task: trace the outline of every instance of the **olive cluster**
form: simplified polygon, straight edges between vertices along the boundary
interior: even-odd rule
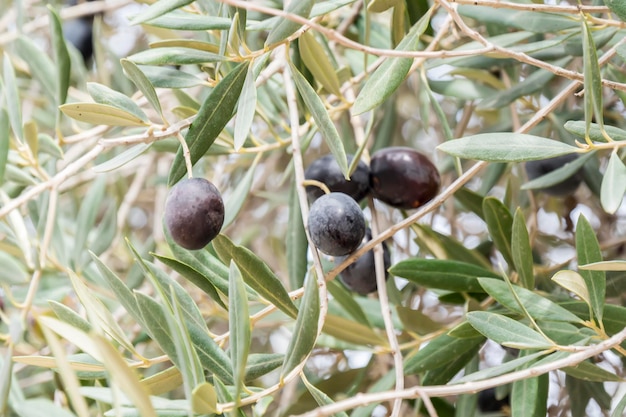
[[[360,160],[350,179],[346,180],[333,155],[326,155],[316,160],[305,170],[305,179],[324,183],[331,193],[325,195],[319,187],[311,185],[306,186],[308,199],[312,203],[308,220],[308,228],[311,239],[316,247],[325,254],[334,256],[337,264],[342,263],[346,256],[352,253],[371,239],[371,234],[367,228],[363,213],[358,203],[370,193],[375,198],[393,207],[404,209],[415,209],[429,201],[438,193],[440,185],[440,177],[436,168],[426,156],[410,148],[402,147],[389,147],[376,152],[372,155],[369,167]],[[348,289],[363,295],[376,291],[377,287],[373,252],[369,251],[341,272],[340,278]],[[383,243],[383,256],[386,270],[390,265],[390,257],[388,247]],[[349,162],[354,158],[349,156]]]
[[[334,157],[330,155],[323,156],[312,163],[305,172],[305,179],[324,183],[331,193],[325,194],[319,187],[308,185],[306,190],[311,206],[307,225],[312,242],[322,252],[335,258],[335,262],[339,263],[371,239],[371,232],[367,229],[364,216],[358,202],[362,200],[369,194],[391,206],[403,209],[414,209],[429,201],[437,194],[440,184],[439,172],[426,156],[410,148],[393,147],[381,150],[373,154],[369,166],[360,160],[350,179],[346,180]],[[202,249],[219,234],[224,222],[224,204],[219,190],[208,180],[201,178],[189,178],[179,182],[170,190],[165,204],[164,221],[167,230],[174,242],[187,249],[194,250]],[[364,295],[377,290],[373,251],[369,251],[341,273],[340,278],[349,289]],[[383,243],[383,253],[385,270],[391,265],[388,247]]]

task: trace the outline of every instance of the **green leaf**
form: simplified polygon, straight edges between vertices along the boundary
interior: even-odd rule
[[[152,26],[169,29],[191,31],[226,30],[230,29],[232,22],[228,17],[211,16],[204,14],[195,14],[177,10],[152,19],[144,24]]]
[[[514,262],[511,248],[511,244],[513,224],[513,217],[507,207],[498,199],[494,197],[486,197],[483,202],[483,211],[485,219],[490,236],[496,247],[502,254],[505,260],[510,266],[514,266]]]
[[[619,382],[624,382],[624,379],[615,374],[608,371],[588,361],[584,361],[575,366],[567,367],[560,369],[569,375],[576,378],[587,381],[604,382],[610,381]]]
[[[85,195],[79,209],[76,221],[76,232],[73,240],[74,244],[72,253],[73,263],[77,269],[80,265],[80,260],[86,246],[89,233],[93,228],[103,199],[105,195],[106,185],[106,179],[102,176],[92,182],[88,191]]]
[[[547,353],[543,351],[539,351],[531,354],[525,355],[503,363],[499,365],[487,368],[464,376],[459,379],[454,381],[456,383],[464,383],[496,377],[513,371],[517,369],[521,366],[534,361]]]
[[[388,57],[374,72],[366,82],[356,99],[354,103],[351,111],[354,116],[363,113],[376,107],[382,103],[393,94],[404,81],[413,62],[412,58]],[[431,9],[415,24],[395,49],[398,51],[413,51],[417,50],[420,37],[428,27],[431,15]]]
[[[67,306],[58,302],[53,300],[49,300],[48,303],[52,310],[59,319],[69,324],[74,327],[79,329],[88,334],[92,329],[91,324],[77,313]]]
[[[282,365],[284,360],[284,355],[276,353],[249,353],[245,374],[245,382],[251,382],[260,377],[267,374]]]
[[[459,79],[447,80],[428,80],[428,84],[433,92],[449,97],[453,97],[465,100],[473,100],[482,99],[486,97],[493,96],[497,91],[492,88],[468,79],[458,78]]]
[[[281,382],[293,370],[306,360],[315,345],[317,337],[317,333],[320,310],[319,290],[317,283],[313,274],[311,274],[307,282],[305,282],[304,293],[296,321],[294,330],[286,352],[280,376]]]
[[[0,270],[0,283],[7,285],[18,285],[27,283],[29,280],[29,275],[23,264],[12,255],[4,251],[0,251],[0,264],[2,267]]]
[[[67,98],[67,94],[70,83],[71,64],[70,57],[64,37],[63,33],[61,20],[58,14],[51,5],[48,5],[48,14],[51,28],[54,57],[56,65],[57,79],[56,85],[57,89],[56,94],[56,101],[58,105],[64,104]]]
[[[601,203],[604,210],[610,214],[614,214],[620,206],[626,192],[626,167],[615,150],[611,154],[610,158],[603,177],[601,189]]]
[[[332,314],[327,314],[325,321],[324,320],[323,332],[338,339],[357,345],[372,346],[385,346],[387,341],[371,328],[361,323]]]
[[[536,331],[517,321],[501,315],[484,311],[475,311],[467,313],[467,319],[473,327],[486,337],[504,346],[514,347],[520,349],[548,349],[554,346],[553,344]]]
[[[495,162],[517,162],[542,159],[578,152],[579,148],[575,147],[553,140],[531,135],[518,133],[503,132],[501,133],[486,133],[468,136],[463,138],[445,142],[439,145],[437,149],[457,157]]]
[[[196,49],[183,47],[162,47],[145,50],[130,56],[128,59],[139,65],[183,65],[202,64],[225,61],[227,57],[213,53]]]
[[[588,264],[580,265],[577,267],[581,270],[588,270],[611,271],[626,271],[626,261],[620,260],[613,261],[606,261],[596,262]]]
[[[452,259],[457,261],[469,263],[486,268],[490,268],[491,264],[487,258],[475,249],[468,249],[464,244],[453,237],[437,232],[427,225],[421,224],[416,224],[414,230],[417,235],[416,241],[421,249],[429,252],[439,259]]]
[[[288,268],[290,288],[293,290],[302,287],[307,269],[307,255],[308,243],[304,226],[295,182],[290,188],[289,201],[289,211],[288,224],[285,241],[286,245],[287,266]]]
[[[9,116],[7,112],[4,108],[0,108],[0,184],[4,184],[4,178],[8,159],[8,155],[10,144],[10,125]]]
[[[624,414],[625,409],[626,411],[626,395],[625,393],[619,402],[618,402],[613,411],[611,415],[611,417],[622,417]],[[626,21],[626,10],[624,13],[624,18]]]
[[[179,260],[156,254],[151,254],[161,262],[177,272],[186,279],[195,285],[204,292],[216,302],[225,309],[227,309],[216,288],[212,283],[210,278],[205,275],[191,266]]]
[[[584,107],[586,128],[585,130],[587,138],[591,126],[591,122],[594,117],[602,132],[604,131],[602,93],[602,78],[598,61],[597,51],[594,40],[587,24],[587,21],[585,17],[581,18],[583,45],[583,63],[584,87],[585,91],[584,98]]]
[[[579,264],[587,264],[602,261],[602,253],[597,238],[596,233],[584,216],[580,216],[577,223],[575,235],[576,241],[576,251]],[[579,273],[582,277],[588,289],[590,305],[599,323],[601,323],[604,307],[606,287],[606,277],[604,271],[600,271],[580,270]]]
[[[591,151],[570,162],[566,163],[562,166],[552,171],[522,185],[521,190],[538,189],[549,187],[560,183],[579,172],[587,161],[597,152]]]
[[[235,220],[246,200],[250,194],[250,190],[253,182],[257,164],[260,158],[258,156],[247,170],[247,171],[243,178],[239,180],[237,185],[225,200],[225,216],[222,228],[222,231]]]
[[[539,375],[541,376],[515,381],[513,384],[511,395],[511,417],[545,416],[547,412],[547,405],[549,385],[549,374]]]
[[[472,264],[450,260],[411,258],[397,263],[388,270],[392,274],[404,278],[419,285],[429,288],[437,288],[450,291],[461,292],[475,292],[482,293],[483,290],[479,283],[478,277],[488,277],[499,278],[498,275],[487,269]]]
[[[562,287],[575,294],[591,307],[591,303],[589,291],[586,282],[580,274],[574,271],[566,270],[560,270],[552,278],[552,280]]]
[[[298,315],[297,310],[281,282],[266,264],[250,250],[241,246],[237,246],[224,235],[221,234],[213,240],[213,245],[219,257],[226,263],[230,263],[230,259],[234,260],[243,276],[244,281],[259,294],[286,314],[294,318]]]
[[[585,139],[585,132],[586,126],[584,121],[569,121],[565,123],[564,128],[571,133],[582,139]],[[626,140],[626,131],[622,129],[612,126],[604,126],[604,128],[611,138],[617,141],[622,141]],[[589,138],[593,141],[599,141],[604,142],[607,140],[602,133],[601,128],[597,123],[591,123],[589,134]]]
[[[327,288],[330,295],[332,295],[332,299],[331,303],[338,303],[344,311],[349,315],[351,319],[362,324],[370,326],[370,323],[362,307],[354,298],[353,293],[349,292],[339,281],[339,279],[335,279],[327,282]]]
[[[577,27],[577,21],[561,14],[525,11],[516,11],[500,9],[494,9],[487,6],[461,5],[457,8],[461,15],[472,18],[484,23],[490,23],[509,28],[513,27],[524,30],[541,33],[554,32]]]
[[[304,384],[306,388],[319,406],[329,405],[330,404],[334,404],[334,401],[325,393],[317,388],[312,384],[308,380],[304,374],[305,373],[301,373],[300,378]],[[349,417],[345,412],[334,413],[333,416],[340,417]]]
[[[128,148],[112,158],[93,167],[93,171],[97,173],[102,173],[112,171],[117,169],[123,166],[136,158],[143,153],[152,146],[153,143],[140,143]]]
[[[244,380],[251,339],[251,328],[245,284],[241,274],[234,261],[231,260],[230,265],[229,298],[229,318],[230,340],[230,356],[233,368],[233,374],[235,385],[235,402],[238,402],[244,385]]]
[[[108,105],[118,108],[132,114],[144,122],[149,122],[148,118],[141,108],[130,98],[125,95],[99,83],[89,82],[87,85],[87,90],[96,103]]]
[[[194,388],[191,398],[191,404],[193,412],[200,414],[213,414],[217,413],[217,394],[215,388],[209,383],[205,381]]]
[[[24,135],[22,121],[22,109],[15,72],[8,54],[4,51],[3,68],[3,78],[4,82],[2,86],[6,102],[6,109],[12,130],[18,141],[23,141]]]
[[[265,44],[266,47],[282,41],[291,35],[303,25],[297,23],[284,17],[280,17],[277,24],[273,28],[268,35]],[[285,10],[287,13],[297,15],[308,19],[312,9],[314,1],[310,0],[300,0],[298,1],[290,2]]]
[[[122,59],[120,62],[126,74],[130,79],[138,88],[142,92],[144,96],[161,117],[163,120],[164,118],[163,113],[159,99],[154,87],[150,81],[138,66],[133,62],[127,59]]]
[[[181,8],[193,2],[193,0],[159,0],[150,5],[147,9],[143,10],[140,14],[133,17],[130,21],[131,24],[139,24],[147,21],[161,16],[164,14],[173,10]]]
[[[147,126],[147,123],[133,114],[113,106],[95,103],[83,102],[85,103],[73,103],[60,106],[60,110],[69,117],[85,123],[97,125],[126,126]]]
[[[346,179],[349,179],[347,157],[343,143],[332,120],[329,115],[321,99],[306,79],[298,70],[295,66],[291,65],[291,70],[295,84],[307,107],[310,111],[317,126],[320,131]]]
[[[232,117],[238,99],[246,77],[249,62],[243,62],[233,69],[227,76],[222,79],[206,98],[201,107],[185,138],[189,148],[192,165],[196,163],[207,151]],[[171,187],[186,174],[186,168],[182,150],[179,148],[171,168],[168,183]]]
[[[180,369],[182,369],[183,363],[179,360],[177,350],[168,326],[167,318],[162,305],[149,296],[135,290],[134,294],[139,308],[141,312],[144,329],[150,336],[157,343],[172,362]]]
[[[307,31],[298,39],[298,48],[303,62],[314,77],[328,92],[340,97],[342,96],[340,89],[340,83],[336,71],[326,53],[315,37],[311,32]]]
[[[517,300],[518,299],[525,308],[533,319],[538,320],[561,321],[566,322],[581,323],[581,319],[556,303],[532,291],[514,285],[510,287],[507,283],[499,279],[487,278],[478,278],[479,282],[486,292],[499,303],[512,311],[521,314],[525,314]],[[511,292],[512,289],[515,293],[515,298]]]
[[[44,93],[54,102],[56,101],[57,91],[57,83],[54,77],[56,71],[50,71],[51,68],[56,68],[51,59],[38,47],[34,43],[31,39],[22,35],[16,39],[16,52],[23,60],[27,62],[33,78],[39,81],[43,88]]]
[[[243,146],[251,129],[256,109],[257,99],[257,94],[255,82],[255,75],[254,68],[251,64],[248,68],[245,80],[242,89],[240,98],[237,105],[237,112],[235,117],[234,140],[234,149],[237,151]]]
[[[166,88],[177,89],[194,87],[203,83],[203,80],[196,76],[173,68],[141,65],[138,67],[144,74],[150,82],[155,88]]]
[[[471,351],[484,342],[485,338],[481,336],[469,338],[457,338],[444,334],[432,340],[425,346],[420,349],[416,354],[408,356],[404,363],[404,370],[406,374],[419,374],[426,371],[438,368],[453,361],[458,357],[469,351]]]
[[[513,221],[512,230],[511,248],[512,256],[515,268],[518,273],[520,284],[527,289],[534,289],[533,257],[528,232],[523,214],[519,207],[515,213]]]

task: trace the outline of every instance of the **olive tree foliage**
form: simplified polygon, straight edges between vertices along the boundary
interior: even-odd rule
[[[376,415],[477,416],[479,393],[495,387],[495,398],[507,398],[512,416],[575,415],[623,415],[626,403],[623,387],[626,320],[624,304],[626,213],[622,204],[626,187],[624,101],[626,97],[626,34],[624,1],[551,4],[481,0],[293,0],[289,2],[226,0],[159,0],[131,10],[128,0],[85,3],[70,7],[46,2],[2,0],[0,26],[0,302],[0,412],[13,416],[139,416],[244,415],[363,416]],[[443,180],[438,196],[414,210],[397,210],[371,198],[362,205],[373,239],[340,262],[318,252],[308,239],[304,170],[314,159],[331,152],[346,175],[376,151],[393,145],[421,150],[437,165]],[[210,179],[223,194],[227,213],[221,234],[202,250],[188,251],[173,243],[163,230],[162,213],[168,189],[187,175]],[[378,291],[365,297],[349,292],[339,279],[342,270],[373,249]],[[94,13],[94,57],[85,64],[63,35],[63,21]],[[529,182],[524,162],[577,153],[578,159]],[[128,56],[117,56],[114,50],[120,17],[139,32]],[[583,184],[571,195],[554,197],[540,191],[582,172]],[[388,244],[392,260],[386,285],[381,243]]]

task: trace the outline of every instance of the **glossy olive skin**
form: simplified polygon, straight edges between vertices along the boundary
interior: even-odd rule
[[[535,179],[551,172],[559,168],[568,163],[572,162],[579,157],[575,154],[567,154],[560,156],[547,159],[530,161],[526,162],[525,169],[529,180]],[[573,175],[561,182],[545,188],[537,189],[537,190],[553,196],[565,196],[571,194],[576,191],[583,179],[582,168]]]
[[[305,179],[310,180],[315,180],[323,183],[328,187],[331,192],[341,192],[350,196],[358,202],[365,198],[369,192],[370,188],[369,181],[369,168],[363,161],[359,161],[356,168],[350,177],[350,181],[346,180],[335,158],[331,153],[315,160],[309,165],[305,171]],[[310,185],[306,187],[307,197],[311,203],[323,195],[324,191],[316,186]],[[350,164],[353,159],[353,155],[348,155],[348,163]]]
[[[478,409],[482,412],[497,412],[502,410],[506,406],[510,406],[509,395],[501,399],[496,399],[496,393],[494,388],[490,388],[479,392],[477,401]]]
[[[370,163],[370,186],[374,197],[393,207],[404,209],[415,209],[426,203],[436,196],[439,191],[441,182],[439,173],[433,163],[423,154],[413,149],[406,147],[390,147],[379,150],[372,155]]]
[[[348,289],[361,295],[366,295],[375,292],[377,288],[375,265],[375,258],[374,251],[370,250],[364,254],[340,273],[339,277],[343,283]],[[391,266],[390,253],[387,245],[383,242],[383,255],[385,274],[385,278],[388,279],[387,269]],[[366,244],[371,238],[371,231],[368,229],[364,238],[361,246]],[[339,257],[334,260],[336,265],[342,264],[346,257]]]
[[[191,250],[200,250],[218,235],[223,225],[224,219],[224,205],[221,195],[216,187],[206,179],[200,178],[192,178],[180,181],[169,192],[165,205],[164,222],[172,238],[176,243],[184,248]]]
[[[319,198],[311,205],[307,225],[311,239],[316,247],[325,254],[333,256],[342,256],[350,253],[357,249],[365,235],[366,228],[363,213],[355,200],[346,194],[336,192],[334,193],[326,194]]]

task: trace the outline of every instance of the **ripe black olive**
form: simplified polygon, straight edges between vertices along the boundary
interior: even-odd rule
[[[332,154],[328,154],[313,161],[308,167],[305,172],[305,178],[308,180],[316,180],[325,184],[331,192],[341,192],[350,196],[358,202],[367,196],[369,189],[369,168],[363,161],[359,161],[356,168],[350,177],[350,181],[346,180],[335,158]],[[324,191],[319,187],[310,185],[306,187],[307,196],[311,203],[324,194]],[[348,163],[352,162],[353,156],[348,154]]]
[[[375,292],[377,288],[375,265],[375,258],[374,251],[370,250],[357,259],[356,261],[347,267],[340,273],[339,277],[344,284],[348,289],[361,295],[366,295]],[[390,267],[391,263],[389,250],[387,245],[383,243],[383,256],[385,272]],[[361,246],[367,243],[371,238],[371,231],[368,229],[364,238]],[[335,259],[335,264],[338,265],[344,261],[346,257],[339,257]],[[388,278],[387,271],[384,276]]]

